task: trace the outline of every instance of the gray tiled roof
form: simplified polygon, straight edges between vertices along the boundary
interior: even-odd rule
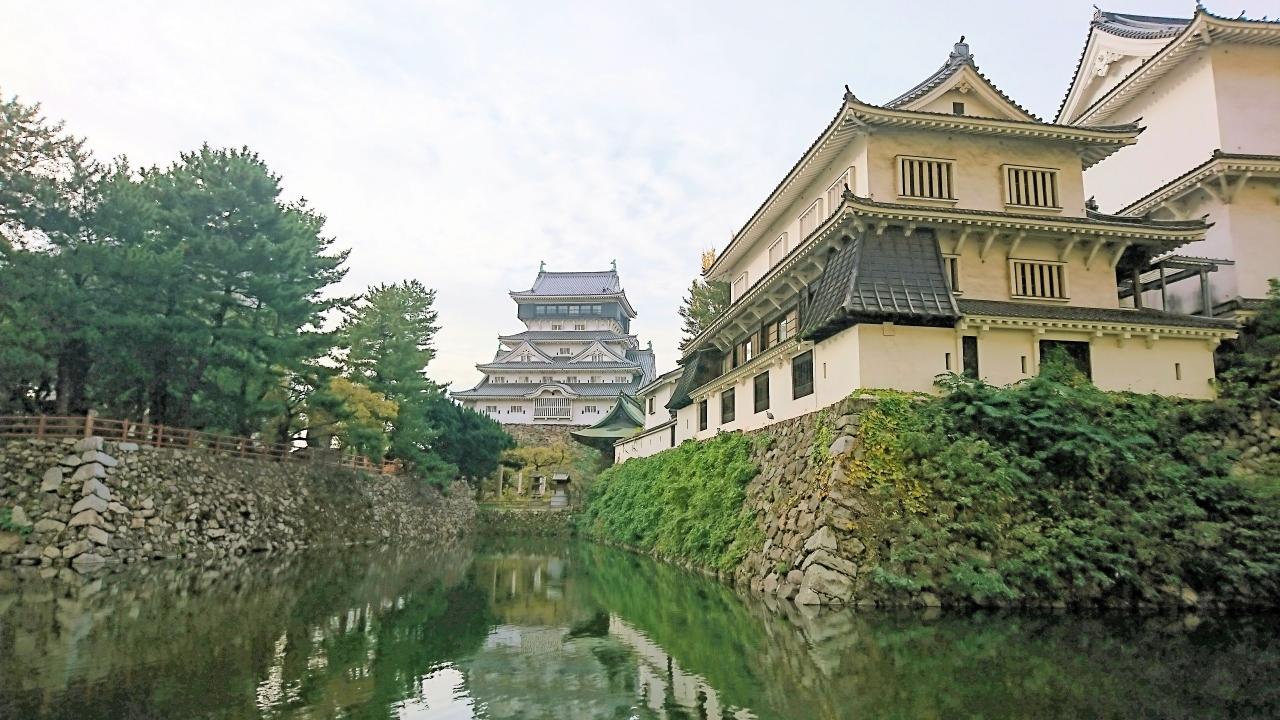
[[[980,316],[1034,318],[1127,324],[1159,325],[1163,326],[1223,329],[1235,329],[1235,324],[1233,320],[1220,319],[1166,312],[1152,309],[1129,309],[1101,308],[1002,301],[960,299],[958,303],[960,311],[967,316]]]
[[[935,234],[929,229],[917,230],[908,236],[899,228],[893,227],[880,234],[867,230],[834,253],[802,309],[802,337],[816,340],[825,338],[852,324],[869,321],[877,322],[888,321],[918,325],[949,325],[961,316],[947,282],[943,261]]]
[[[1016,102],[1002,91],[979,70],[973,56],[969,51],[968,45],[962,41],[955,45],[946,62],[934,73],[911,89],[884,105],[888,108],[897,108],[927,94],[945,82],[963,67],[967,66],[971,68],[1004,100],[1027,116],[1039,121],[1038,117]]]
[[[624,393],[633,393],[639,386],[638,382],[622,383],[579,383],[575,384],[561,383],[491,383],[484,381],[472,389],[452,393],[453,397],[459,398],[478,397],[523,397],[548,384],[566,386],[579,396],[586,397],[612,398]]]
[[[642,371],[640,383],[641,386],[649,384],[656,376],[656,358],[654,352],[650,349],[640,349],[638,350],[628,350],[626,354],[627,359],[638,364]]]
[[[1141,39],[1169,38],[1174,36],[1191,22],[1191,18],[1177,18],[1117,13],[1097,10],[1092,21],[1092,25],[1110,34],[1128,38]]]
[[[633,362],[583,362],[571,363],[567,361],[567,356],[560,356],[566,358],[566,362],[538,363],[514,362],[496,362],[479,365],[478,368],[484,370],[492,369],[499,370],[523,370],[529,372],[531,375],[552,370],[562,371],[583,370],[607,370],[611,369],[626,370],[632,370],[643,369],[639,363]]]
[[[574,296],[611,295],[624,292],[617,271],[561,272],[540,271],[531,289],[512,293],[516,295],[533,296]]]
[[[526,331],[515,334],[501,336],[499,340],[513,342],[559,340],[588,341],[636,341],[636,336],[623,334],[605,330],[561,330],[557,331]]]

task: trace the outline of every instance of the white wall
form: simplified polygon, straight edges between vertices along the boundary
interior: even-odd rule
[[[1145,128],[1136,145],[1125,148],[1086,171],[1086,191],[1096,197],[1103,212],[1114,212],[1205,161],[1221,143],[1219,115],[1215,107],[1215,78],[1210,54],[1204,50],[1189,58],[1108,118],[1108,125],[1137,121]]]

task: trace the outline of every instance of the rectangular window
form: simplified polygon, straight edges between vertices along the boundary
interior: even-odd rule
[[[1091,370],[1091,348],[1089,342],[1075,341],[1040,340],[1039,344],[1040,362],[1042,369],[1046,362],[1068,362],[1088,378],[1092,379]]]
[[[738,300],[746,293],[748,276],[746,272],[744,272],[732,283],[732,301],[736,302]]]
[[[523,407],[519,405],[514,405],[509,407],[509,412],[513,414],[519,414],[523,413]]]
[[[720,420],[721,425],[734,422],[736,405],[734,387],[722,392],[720,398],[721,411]]]
[[[550,376],[543,376],[541,381],[544,383],[549,383],[553,382],[553,378]]]
[[[1060,209],[1057,181],[1057,171],[1052,169],[1023,167],[1006,165],[1004,168],[1005,172],[1006,204],[1015,206]]]
[[[1057,299],[1064,300],[1069,298],[1065,263],[1045,261],[1010,260],[1011,294],[1017,298]]]
[[[775,266],[784,259],[788,251],[787,242],[788,238],[787,233],[783,233],[770,245],[768,250],[769,262],[770,267]]]
[[[766,372],[755,377],[753,381],[754,393],[754,413],[764,412],[770,408],[770,374]]]
[[[789,311],[779,326],[779,342],[784,341],[795,336],[798,331],[798,307]]]
[[[941,159],[899,156],[899,193],[901,197],[930,199],[955,200],[953,180],[953,161]]]
[[[779,342],[780,327],[784,321],[772,322],[766,327],[764,340],[762,344],[763,349],[775,347]]]
[[[649,397],[647,400],[647,412],[651,415],[656,414],[656,399],[653,397]]]
[[[506,383],[506,377],[502,376],[494,376],[491,381],[496,384],[501,384]]]
[[[562,347],[558,349],[558,355],[571,355],[571,349],[566,347]]]
[[[952,113],[955,115],[965,115],[965,104],[962,102],[952,102]]]
[[[843,172],[829,187],[826,192],[827,215],[829,216],[835,213],[841,204],[843,193],[846,187],[851,191],[854,189],[853,176],[853,168],[851,167]]]
[[[626,383],[630,381],[630,378],[626,376],[618,376],[617,378],[617,382],[622,383]]]
[[[798,220],[799,224],[799,235],[798,244],[802,244],[807,237],[817,226],[821,219],[822,207],[822,199],[818,199],[801,214]]]
[[[534,398],[534,420],[545,419],[571,419],[571,407],[569,398],[557,397]]]
[[[596,406],[584,406],[583,410],[584,414],[598,414],[598,410]]]
[[[578,381],[578,377],[576,376],[569,376],[566,378],[566,382],[571,383],[577,383]]]
[[[554,331],[558,331],[562,330],[562,325],[556,324],[552,324],[551,326],[551,330]]]
[[[975,336],[964,336],[962,339],[962,367],[964,376],[973,379],[979,379],[978,338]]]
[[[704,431],[708,429],[708,401],[704,399],[698,403],[698,431]]]
[[[793,398],[796,399],[810,395],[814,392],[814,379],[813,356],[812,350],[792,358],[792,376]]]
[[[575,330],[581,331],[585,331],[586,329],[586,325],[584,324],[576,324],[574,327]]]
[[[944,255],[943,258],[947,281],[950,289],[954,293],[961,293],[961,288],[959,270],[959,257],[955,255]]]

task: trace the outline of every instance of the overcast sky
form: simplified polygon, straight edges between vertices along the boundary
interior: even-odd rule
[[[958,35],[965,34],[981,69],[1005,92],[1040,116],[1052,119],[1083,45],[1092,11],[1091,0],[747,3],[741,2],[456,2],[74,2],[1,0],[0,5],[0,93],[40,102],[104,158],[126,154],[135,165],[166,164],[201,144],[252,147],[284,180],[287,195],[304,196],[330,219],[326,230],[352,251],[343,292],[354,294],[374,283],[416,278],[436,289],[443,328],[430,374],[461,389],[479,380],[474,364],[492,357],[498,335],[520,329],[508,291],[530,287],[541,259],[553,270],[605,269],[614,258],[639,317],[632,329],[657,349],[660,370],[674,365],[680,329],[676,309],[705,249],[723,247],[835,113],[847,82],[861,99],[883,103],[941,66]],[[1106,9],[1123,12],[1190,16],[1192,0],[1129,0]],[[1280,0],[1209,1],[1219,15],[1280,16]]]

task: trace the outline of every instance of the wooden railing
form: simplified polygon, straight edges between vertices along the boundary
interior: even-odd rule
[[[298,447],[292,444],[268,443],[253,438],[237,437],[161,425],[103,418],[94,416],[0,416],[0,438],[17,438],[54,439],[99,436],[111,441],[128,442],[160,448],[203,450],[240,458],[309,463],[357,469],[391,475],[399,474],[401,468],[395,463],[376,463],[362,456],[343,454],[337,451]]]

